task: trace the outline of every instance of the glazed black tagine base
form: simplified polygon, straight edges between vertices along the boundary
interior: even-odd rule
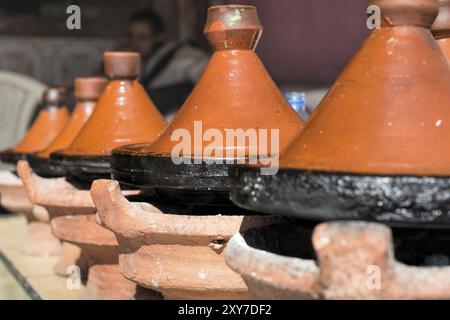
[[[400,227],[441,228],[450,228],[450,177],[378,176],[343,174],[280,169],[277,175],[269,176],[262,176],[259,169],[243,166],[235,166],[230,169],[231,199],[234,203],[246,209],[274,214],[321,221],[332,220],[363,220],[380,222]]]
[[[84,182],[92,182],[98,179],[111,179],[110,168],[110,156],[67,156],[56,152],[51,154],[50,158],[54,161],[58,161],[62,164],[66,171],[67,176]]]
[[[193,161],[189,164],[183,163],[176,166],[170,157],[154,156],[144,156],[122,153],[114,151],[111,160],[111,170],[112,178],[124,184],[136,187],[142,190],[152,196],[157,196],[166,201],[192,205],[229,206],[236,207],[229,199],[229,165],[225,164],[208,164],[204,162],[200,164],[194,164]]]
[[[0,160],[5,163],[13,164],[17,164],[18,161],[22,160],[26,160],[29,155],[30,154],[25,153],[21,153],[11,152],[10,150],[6,150],[1,152],[0,153]]]
[[[50,178],[57,177],[61,177],[66,175],[66,171],[61,160],[45,158],[32,154],[27,157],[28,162],[29,162],[31,167],[36,174],[43,177]]]

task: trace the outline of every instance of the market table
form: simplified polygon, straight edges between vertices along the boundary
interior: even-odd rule
[[[21,253],[21,244],[25,235],[26,227],[26,221],[24,217],[20,215],[6,215],[0,214],[0,300],[8,299],[11,300],[25,300],[29,299],[38,300],[62,300],[79,299],[83,296],[84,290],[84,286],[72,286],[76,282],[54,275],[53,268],[58,258],[54,256],[40,257],[26,256]]]

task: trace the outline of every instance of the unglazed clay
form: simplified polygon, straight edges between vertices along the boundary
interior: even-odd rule
[[[257,226],[272,224],[278,218],[254,216],[249,217],[235,216],[192,216],[165,214],[155,207],[146,203],[131,203],[122,196],[118,182],[107,180],[98,180],[93,183],[91,191],[93,199],[98,209],[98,216],[102,224],[116,234],[120,249],[119,262],[120,270],[124,276],[144,287],[161,292],[166,299],[245,299],[249,298],[247,287],[240,277],[225,265],[223,257],[223,252],[230,237],[238,231]]]
[[[433,299],[450,299],[450,267],[418,267],[408,266],[395,260],[391,230],[383,225],[361,222],[333,222],[323,224],[315,228],[312,238],[312,243],[315,252],[308,252],[311,231],[291,225],[278,225],[252,229],[236,235],[230,240],[225,253],[225,260],[232,269],[241,274],[255,299]],[[317,263],[312,257],[317,256]]]
[[[25,237],[22,243],[22,253],[29,255],[40,256],[57,255],[60,251],[60,242],[51,234],[49,226],[44,223],[39,222],[36,216],[40,216],[45,220],[48,216],[44,207],[37,206],[32,204],[27,195],[24,185],[18,176],[11,172],[5,171],[0,171],[0,205],[12,213],[24,214],[28,223]]]
[[[69,118],[69,112],[66,106],[66,98],[67,92],[65,87],[56,87],[46,89],[43,95],[43,105],[36,119],[31,127],[19,143],[14,147],[1,152],[0,155],[1,160],[5,162],[15,163],[20,159],[24,159],[29,154],[43,150],[55,139],[65,126]]]
[[[96,209],[89,192],[90,184],[85,184],[77,182],[71,182],[64,178],[43,178],[33,173],[30,167],[26,161],[19,161],[18,166],[18,171],[26,189],[28,197],[34,205],[38,205],[46,209],[47,216],[39,218],[39,216],[35,217],[40,221],[47,224],[54,218],[68,215],[70,220],[74,215],[95,215]],[[63,276],[68,276],[67,268],[73,265],[79,265],[82,276],[88,274],[89,265],[86,261],[86,254],[78,247],[67,243],[63,243],[63,247],[57,263],[54,269],[56,274]],[[139,191],[126,190],[124,193],[128,196],[139,194]],[[96,244],[101,248],[102,243]],[[104,230],[104,234],[110,231]],[[61,241],[65,238],[59,238]],[[89,228],[89,224],[85,227]],[[84,232],[83,228],[80,232]],[[62,220],[62,223],[67,220]]]
[[[126,279],[119,273],[118,266],[118,257],[119,251],[116,239],[112,232],[102,227],[95,222],[95,215],[79,215],[75,216],[64,216],[53,219],[52,224],[53,233],[59,238],[66,242],[71,243],[80,248],[83,253],[83,258],[89,269],[86,292],[82,299],[97,300],[127,300],[136,298],[137,290],[136,284],[131,281]],[[156,298],[152,292],[148,292],[147,298]],[[141,295],[141,298],[146,298]]]

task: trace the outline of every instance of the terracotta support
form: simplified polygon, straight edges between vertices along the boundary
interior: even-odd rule
[[[131,203],[122,195],[118,182],[109,180],[98,180],[93,183],[91,191],[93,199],[98,209],[98,216],[103,225],[114,232],[119,242],[120,251],[119,262],[120,270],[124,276],[144,287],[161,292],[166,299],[245,299],[249,298],[247,287],[239,275],[230,270],[224,262],[223,252],[230,237],[240,230],[272,223],[278,218],[254,216],[249,217],[235,216],[192,216],[165,214],[148,203]]]
[[[264,250],[265,244],[264,231],[260,229],[236,235],[231,239],[225,254],[226,262],[232,269],[241,274],[249,286],[254,298],[263,299],[430,299],[450,299],[450,267],[419,267],[407,266],[394,259],[391,230],[384,225],[362,222],[333,222],[322,224],[315,228],[312,239],[318,261],[302,259],[300,252],[292,253],[289,257]],[[299,228],[297,236],[306,230]]]
[[[54,234],[67,243],[73,244],[81,249],[83,260],[88,269],[87,290],[83,298],[91,300],[122,300],[135,299],[138,292],[136,284],[124,278],[118,271],[118,255],[119,251],[116,239],[113,233],[97,224],[95,221],[95,215],[79,215],[75,216],[63,216],[53,219],[51,223]],[[153,293],[149,292],[149,297],[154,297]]]

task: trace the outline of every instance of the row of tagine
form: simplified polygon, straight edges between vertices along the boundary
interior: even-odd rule
[[[11,211],[25,214],[29,225],[22,253],[30,255],[59,255],[54,271],[64,277],[71,266],[77,265],[87,280],[85,299],[159,299],[338,298],[379,298],[450,297],[450,270],[446,268],[423,268],[418,275],[393,258],[390,229],[380,224],[356,222],[312,222],[327,220],[364,220],[401,225],[446,226],[450,224],[448,193],[450,189],[450,69],[450,0],[369,1],[381,7],[381,27],[373,31],[342,73],[306,125],[285,100],[254,51],[263,31],[254,6],[241,5],[216,6],[209,8],[204,32],[215,52],[192,93],[171,123],[167,124],[137,80],[140,70],[140,56],[131,52],[107,52],[104,56],[106,78],[79,78],[75,80],[76,107],[70,117],[66,104],[65,88],[49,88],[45,91],[41,110],[34,123],[20,143],[0,154],[2,161],[17,164],[17,172],[0,172],[1,205]],[[235,164],[238,152],[226,161],[194,161],[203,156],[202,145],[182,150],[183,163],[173,163],[172,152],[178,143],[172,134],[178,130],[194,134],[195,126],[200,120],[203,130],[249,129],[261,128],[279,130],[280,161],[278,174],[262,175],[260,166]],[[369,290],[364,279],[369,265],[377,265],[391,276],[382,285],[384,290]],[[254,149],[246,149],[244,157],[254,156]],[[438,285],[442,290],[428,290],[431,285]],[[427,278],[428,286],[418,285]],[[352,259],[353,263],[344,263],[342,259]]]

